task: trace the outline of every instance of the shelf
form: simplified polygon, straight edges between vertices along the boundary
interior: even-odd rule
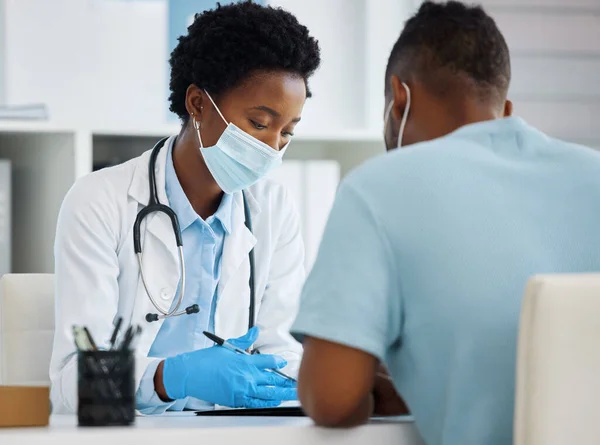
[[[133,138],[138,137],[144,137],[142,138],[151,137],[160,138],[165,136],[169,136],[174,134],[178,134],[181,128],[179,124],[167,124],[150,128],[98,128],[90,130],[90,133],[94,136],[125,137],[129,137]]]
[[[300,131],[292,140],[292,142],[300,141],[301,142],[344,142],[348,141],[353,142],[357,141],[372,142],[378,142],[382,141],[382,133],[377,131],[357,130],[351,130],[349,131],[343,131],[332,133],[321,133],[311,132],[307,133]],[[180,126],[176,124],[144,129],[137,128],[119,129],[115,128],[91,129],[92,136],[122,137],[125,138],[137,138],[135,137],[146,138],[153,137],[158,138],[171,135],[178,134],[180,130]]]
[[[0,133],[88,133],[93,136],[108,137],[139,138],[158,138],[179,133],[181,127],[177,124],[166,124],[162,126],[147,128],[94,128],[90,129],[66,126],[57,124],[50,121],[22,121],[0,120]],[[316,132],[304,132],[300,131],[298,135],[293,138],[293,141],[312,142],[341,142],[350,141],[379,142],[383,139],[380,131],[364,130],[349,130],[330,133]]]
[[[346,173],[369,158],[384,152],[383,138],[374,132],[356,132],[340,134],[306,134],[294,137],[284,159],[295,160],[328,159],[337,161],[340,165],[342,176]],[[123,162],[140,155],[144,152],[151,149],[160,138],[177,132],[176,128],[166,127],[155,132],[150,131],[104,130],[94,130],[92,134],[93,160],[94,165],[100,166]]]
[[[5,133],[76,133],[76,128],[65,126],[48,121],[36,120],[0,120],[0,132]]]
[[[294,137],[293,141],[308,142],[332,142],[336,143],[343,142],[359,142],[378,143],[382,143],[383,139],[382,132],[370,131],[345,131],[343,132],[326,134],[324,133],[301,133],[297,136]]]
[[[38,127],[34,130],[29,126],[22,127],[16,126],[4,127],[0,132],[0,158],[10,161],[12,181],[12,215],[11,232],[12,248],[11,271],[19,273],[52,272],[54,267],[53,254],[53,240],[59,208],[66,193],[77,177],[77,165],[81,157],[77,154],[79,140],[74,132],[62,131],[54,127]]]

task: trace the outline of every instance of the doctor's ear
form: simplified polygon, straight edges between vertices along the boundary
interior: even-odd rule
[[[185,103],[187,112],[192,118],[194,120],[198,122],[202,122],[203,118],[203,113],[204,107],[206,100],[204,91],[195,85],[192,84],[187,88],[186,93],[186,98]]]
[[[407,103],[408,99],[407,92],[401,81],[399,77],[393,74],[390,79],[390,84],[394,103],[393,104],[391,110],[391,114],[396,121],[400,121],[404,113]]]

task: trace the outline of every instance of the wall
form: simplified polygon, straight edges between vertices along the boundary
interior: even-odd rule
[[[55,123],[88,127],[117,127],[125,125],[151,127],[165,122],[165,103],[167,83],[166,59],[167,49],[167,10],[165,1],[77,0],[6,0],[7,33],[7,100],[13,104],[44,102],[48,104],[51,118]]]
[[[384,72],[390,51],[401,30],[401,25],[419,4],[420,0],[268,0],[269,4],[282,7],[294,13],[319,41],[322,53],[322,65],[310,84],[315,96],[307,102],[301,125],[310,132],[330,133],[335,134],[360,131],[379,136],[382,132]]]
[[[600,149],[600,127],[597,123],[600,110],[600,0],[482,0],[484,7],[494,17],[505,36],[511,50],[513,77],[510,95],[515,104],[515,113],[524,117],[528,122],[552,135]]]
[[[168,95],[168,52],[169,45],[168,0],[5,0],[9,19],[6,30],[8,47],[6,55],[8,98],[11,103],[44,102],[48,104],[51,118],[56,123],[91,128],[154,127],[167,121],[166,99]],[[269,0],[270,4],[283,7],[295,13],[321,42],[324,63],[311,82],[314,96],[307,104],[298,132],[334,135],[351,132],[368,132],[379,135],[382,127],[383,99],[383,73],[388,54],[400,30],[400,25],[417,4],[418,0]]]
[[[0,0],[0,106],[4,105],[5,99],[5,36],[6,32],[5,25],[4,0]]]
[[[168,33],[166,0],[4,0],[9,19],[6,25],[7,99],[12,103],[48,102],[53,121],[94,128],[149,127],[163,124],[166,118]],[[594,124],[600,113],[600,47],[600,1],[593,0],[482,0],[483,5],[496,19],[511,47],[513,63],[513,83],[510,94],[516,104],[515,111],[531,123],[556,136],[600,148],[600,127]],[[323,53],[323,65],[311,83],[315,97],[308,101],[299,132],[314,134],[342,134],[360,131],[380,135],[383,109],[383,74],[387,57],[404,21],[420,2],[416,0],[269,0],[271,4],[285,7],[296,14],[320,40]]]

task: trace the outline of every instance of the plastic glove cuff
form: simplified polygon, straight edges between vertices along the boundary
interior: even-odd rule
[[[173,400],[182,399],[186,397],[186,393],[185,389],[188,376],[187,370],[182,356],[177,356],[165,359],[163,370],[163,384],[168,397]]]

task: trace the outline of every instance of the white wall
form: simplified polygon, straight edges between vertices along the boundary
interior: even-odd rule
[[[365,35],[365,25],[360,19],[365,13],[365,0],[303,0],[272,0],[270,4],[281,6],[295,14],[301,23],[305,24],[313,35],[319,39],[322,53],[322,65],[317,75],[310,82],[315,97],[307,102],[303,116],[302,127],[312,129],[328,128],[334,131],[341,131],[353,128],[365,128],[365,70],[363,70],[366,48],[364,43]],[[335,17],[335,26],[331,25]]]
[[[5,36],[6,32],[5,25],[4,0],[0,0],[0,106],[4,105],[5,99]]]
[[[597,121],[600,114],[600,0],[482,0],[484,7],[496,20],[510,47],[513,69],[513,80],[509,95],[515,105],[515,114],[520,115],[533,125],[554,136],[600,148],[600,126]]]
[[[4,0],[9,18],[6,30],[8,48],[6,56],[8,101],[14,104],[46,102],[53,122],[95,128],[152,127],[166,123],[167,74],[167,5],[165,0]],[[413,10],[419,0],[269,0],[270,4],[283,7],[294,13],[321,42],[323,65],[311,81],[314,97],[307,103],[299,132],[314,134],[338,134],[346,132],[369,132],[380,135],[383,109],[383,74],[389,52],[401,29],[401,24]]]
[[[44,102],[48,104],[52,120],[56,122],[94,128],[151,127],[165,123],[167,88],[167,6],[165,0],[4,0],[6,8],[6,72],[7,100],[12,103]],[[511,48],[513,64],[513,84],[510,92],[516,106],[515,111],[533,124],[556,136],[600,147],[600,128],[593,117],[600,111],[600,16],[600,0],[480,0],[497,21]],[[383,75],[388,55],[404,21],[421,1],[414,0],[270,0],[270,4],[282,6],[296,14],[321,42],[323,65],[312,81],[314,96],[307,104],[299,133],[322,134],[342,134],[362,131],[374,135],[380,134],[383,108]]]
[[[48,106],[52,120],[61,124],[89,127],[121,127],[125,125],[151,127],[165,122],[167,89],[166,41],[167,37],[166,5],[163,1],[73,0],[5,0],[7,20],[6,26],[7,44],[6,58],[7,72],[7,99],[12,104],[45,102]]]
[[[268,0],[269,4],[283,7],[296,15],[301,23],[305,24],[319,41],[322,53],[322,65],[311,83],[314,96],[306,105],[302,124],[311,131],[335,133],[353,131],[364,131],[377,135],[382,134],[384,102],[383,93],[385,68],[392,47],[399,35],[404,21],[411,15],[421,0]]]

